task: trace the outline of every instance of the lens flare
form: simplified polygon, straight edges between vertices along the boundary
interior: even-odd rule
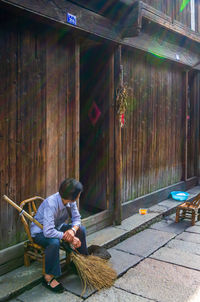
[[[180,12],[182,12],[190,1],[191,0],[183,0],[181,5]]]

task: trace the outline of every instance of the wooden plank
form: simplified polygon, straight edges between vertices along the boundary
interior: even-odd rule
[[[199,176],[200,174],[199,168],[200,166],[200,160],[199,156],[200,152],[199,153],[200,149],[199,139],[200,137],[200,130],[198,126],[196,133],[196,158],[195,167],[196,165],[195,171],[195,175]],[[197,96],[196,94],[197,100],[197,125],[199,125],[200,121],[200,105],[198,100],[200,99],[200,72],[197,72],[196,76],[197,86]]]
[[[36,145],[37,151],[36,155],[37,157],[37,167],[36,172],[37,170],[36,192],[39,196],[46,197],[46,88],[45,84],[46,78],[46,43],[45,34],[40,27],[40,32],[37,30],[35,38],[35,43],[37,43],[35,46],[35,52],[37,71],[37,101],[38,105],[37,116],[37,147]]]
[[[21,70],[20,93],[20,103],[21,129],[22,138],[21,145],[21,155],[23,159],[21,162],[21,198],[24,199],[29,198],[31,194],[33,189],[32,179],[34,178],[33,173],[34,175],[33,167],[34,163],[33,156],[33,148],[32,143],[34,127],[33,126],[33,101],[34,97],[33,95],[34,79],[31,75],[30,71],[31,69],[34,75],[33,52],[33,40],[29,29],[23,30],[23,26],[21,29],[21,45],[20,49],[21,55],[20,65]]]
[[[75,160],[74,167],[74,174],[76,179],[79,179],[79,169],[80,171],[79,164],[80,159],[79,155],[80,151],[79,149],[80,129],[80,44],[78,40],[76,40],[75,43],[75,56],[74,65],[75,63],[74,70],[74,82],[75,87],[74,88],[75,92],[74,105],[74,121],[73,119],[74,124],[73,128],[74,132],[73,134],[74,148],[74,162]]]
[[[58,38],[57,34],[51,32],[51,36],[47,39],[46,68],[46,78],[47,76],[46,85],[46,153],[47,151],[46,158],[46,192],[47,196],[54,193],[58,190],[58,135],[57,131],[58,127],[58,96],[57,92],[58,86],[57,87],[58,81],[58,76],[59,74],[57,68],[57,50],[56,52]]]
[[[188,114],[189,118],[188,123],[188,171],[188,177],[190,177],[198,175],[198,158],[199,142],[198,144],[199,136],[199,112],[198,91],[198,73],[196,72],[191,72],[193,71],[189,72],[189,87],[190,91],[189,98],[189,110]]]
[[[109,65],[108,69],[109,77],[108,91],[109,95],[108,97],[109,107],[109,141],[108,166],[108,183],[107,194],[109,202],[109,204],[107,208],[111,211],[113,211],[114,207],[114,186],[115,182],[114,165],[115,164],[114,159],[115,153],[114,146],[115,148],[114,133],[114,121],[115,117],[114,102],[114,52],[113,50],[109,60]]]
[[[67,80],[67,61],[68,57],[67,46],[68,48],[67,40],[66,36],[63,37],[61,36],[57,44],[57,52],[58,68],[57,68],[59,75],[58,81],[58,85],[57,90],[58,88],[58,186],[65,179],[66,175],[66,154],[67,150],[66,145],[66,136],[67,126],[66,115],[67,109],[66,111],[67,105],[67,89],[68,85]]]
[[[16,164],[17,160],[16,155],[16,139],[17,109],[17,98],[16,100],[17,83],[16,56],[17,40],[16,31],[9,33],[9,38],[8,40],[9,44],[7,46],[7,54],[8,58],[7,62],[8,70],[8,101],[7,99],[8,105],[8,151],[7,155],[8,159],[8,185],[7,183],[8,189],[8,197],[16,199],[17,189],[16,183],[17,175]],[[15,225],[15,221],[17,214],[12,207],[8,206],[8,214],[7,218],[10,224],[6,224],[7,226],[7,231],[5,235],[6,237],[6,242],[12,242],[14,238],[16,230]]]
[[[75,43],[73,39],[68,47],[68,64],[67,68],[68,72],[68,91],[67,96],[68,94],[67,103],[67,130],[66,134],[67,150],[67,177],[75,177],[74,173],[75,171],[75,165],[73,149],[74,144],[73,139],[73,119],[74,101],[75,95],[74,70],[75,48]]]
[[[117,225],[121,224],[121,218],[122,220],[121,213],[121,207],[122,187],[122,164],[121,143],[121,130],[119,122],[119,118],[117,114],[116,113],[116,102],[115,105],[115,135],[114,133],[115,139],[115,185],[114,189],[115,193],[114,216],[114,221],[116,225]],[[120,46],[116,49],[115,56],[115,76],[114,74],[115,82],[115,92],[119,85],[120,85],[119,80],[120,75],[121,55],[121,46]]]
[[[134,197],[143,195],[172,183],[179,181],[181,177],[180,172],[180,166],[182,161],[180,157],[182,136],[180,132],[181,127],[181,97],[182,91],[181,70],[175,68],[171,69],[169,64],[151,56],[146,60],[135,52],[123,51],[123,61],[125,78],[129,87],[133,87],[135,102],[134,111],[128,111],[127,114],[132,116],[128,120],[127,127],[123,128],[122,135],[123,185],[123,202],[127,201]],[[130,119],[133,118],[133,125],[135,132],[132,132]],[[130,182],[132,188],[130,190]]]
[[[187,180],[187,176],[188,170],[187,172],[188,164],[188,118],[187,120],[188,112],[188,71],[185,71],[183,74],[183,87],[184,91],[183,96],[183,104],[182,102],[183,110],[183,123],[184,135],[183,154],[183,171],[182,180]]]
[[[198,23],[197,30],[199,34],[200,32],[200,4],[198,1],[198,5],[197,12],[198,18],[197,21],[198,19]]]
[[[1,36],[1,46],[2,50],[0,60],[1,66],[0,73],[1,79],[4,79],[1,84],[0,89],[0,151],[1,149],[0,156],[0,160],[1,164],[0,169],[0,192],[1,196],[8,193],[8,134],[8,117],[9,119],[8,104],[9,91],[8,82],[8,64],[6,64],[7,59],[7,55],[6,50],[8,46],[8,37],[2,25],[2,19],[1,24],[0,30]],[[8,204],[7,206],[1,197],[0,207],[0,211],[1,231],[0,229],[1,240],[0,249],[5,247],[7,232],[8,210],[9,212]],[[0,15],[2,17],[1,12]]]
[[[163,11],[164,11],[164,8],[162,12],[160,8],[159,10],[158,4],[160,4],[156,1],[154,2],[156,2],[153,6],[143,2],[141,5],[142,9],[143,9],[152,13],[160,19],[165,20],[169,22],[171,22],[172,21],[171,16],[166,15]],[[165,4],[166,6],[166,2],[165,0]],[[159,2],[161,2],[160,0]]]

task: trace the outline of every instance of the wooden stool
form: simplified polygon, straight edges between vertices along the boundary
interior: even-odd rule
[[[23,211],[21,215],[20,213],[21,220],[23,224],[29,240],[24,243],[24,265],[29,267],[30,263],[30,259],[36,260],[42,262],[42,268],[43,276],[45,273],[45,257],[44,248],[38,244],[34,243],[33,238],[32,239],[29,226],[29,222],[27,222],[26,218],[23,214]],[[20,203],[20,207],[23,209],[25,205],[28,205],[28,211],[30,216],[34,217],[37,211],[37,206],[36,202],[40,204],[44,199],[42,197],[36,196],[25,200]],[[66,257],[65,261],[67,265],[70,261],[70,257]],[[60,249],[64,250],[61,245]]]
[[[191,219],[192,225],[192,226],[195,225],[195,221],[198,220],[199,222],[200,218],[200,194],[198,194],[193,201],[189,202],[185,202],[182,204],[178,206],[177,205],[176,212],[176,220],[174,221],[179,222],[179,221],[180,218],[185,219]]]

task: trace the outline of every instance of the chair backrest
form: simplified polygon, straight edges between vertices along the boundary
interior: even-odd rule
[[[40,203],[45,199],[39,196],[36,196],[25,200],[20,203],[20,207],[23,209],[25,205],[28,205],[28,212],[33,218],[37,212],[37,206],[36,202],[38,201]],[[33,240],[31,236],[29,225],[29,220],[27,223],[27,219],[23,214],[19,215],[21,216],[21,220],[23,224],[28,237],[29,241],[33,242]]]
[[[194,199],[192,202],[193,205],[197,207],[200,206],[200,194],[198,194]]]

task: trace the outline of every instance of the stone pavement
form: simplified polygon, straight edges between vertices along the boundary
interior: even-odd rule
[[[118,278],[115,283],[110,289],[97,292],[88,290],[83,297],[81,296],[82,288],[81,283],[77,275],[69,274],[63,275],[61,279],[67,291],[62,294],[55,294],[50,292],[39,284],[21,294],[18,284],[19,280],[15,279],[15,287],[18,287],[18,296],[9,300],[13,302],[39,302],[64,301],[77,302],[81,301],[92,302],[98,302],[102,301],[107,302],[145,302],[149,301],[166,302],[200,302],[200,222],[191,228],[191,222],[184,220],[174,224],[175,214],[167,216],[163,214],[175,209],[178,203],[170,199],[168,203],[165,201],[149,209],[149,214],[142,216],[136,214],[124,221],[121,226],[115,227],[110,227],[95,234],[88,236],[89,243],[95,243],[107,246],[112,246],[109,250],[112,256],[110,261],[117,272]],[[7,288],[9,283],[9,275],[12,277],[11,273],[8,274],[0,277],[0,301],[8,301],[9,293]],[[21,267],[21,273],[27,281],[30,274],[30,269]],[[166,209],[161,213],[161,207]],[[41,281],[36,278],[35,282]],[[2,294],[4,289],[4,300]],[[148,229],[143,229],[149,225]],[[131,234],[138,233],[129,237]],[[121,242],[120,238],[125,239]],[[162,220],[157,223],[156,220]],[[95,235],[97,239],[95,242]]]

